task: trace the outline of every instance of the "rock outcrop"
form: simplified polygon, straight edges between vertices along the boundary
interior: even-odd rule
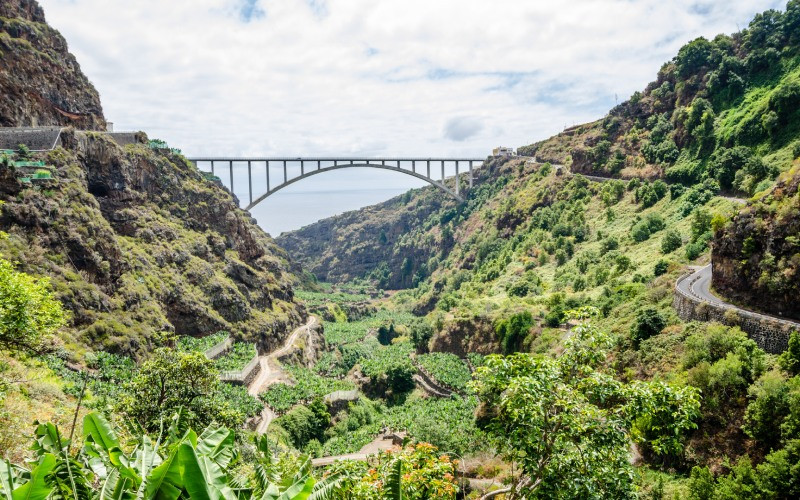
[[[764,311],[791,318],[800,319],[800,233],[800,162],[796,161],[793,169],[782,177],[772,190],[759,199],[749,204],[723,229],[715,235],[712,254],[714,287],[728,297]]]
[[[35,0],[4,0],[0,5],[0,93],[3,97],[0,101],[0,126],[39,126],[62,125],[87,130],[105,130],[106,125],[98,93],[81,70],[76,58],[69,52],[65,39],[54,29],[46,24],[43,10]]]
[[[59,297],[71,313],[71,331],[77,343],[135,355],[159,343],[163,332],[200,336],[223,330],[258,343],[265,350],[273,348],[304,314],[294,300],[292,285],[295,279],[283,252],[238,205],[238,201],[218,184],[205,179],[195,167],[179,155],[151,149],[145,142],[122,148],[103,134],[66,129],[62,134],[63,147],[37,156],[53,167],[54,179],[49,186],[25,184],[16,178],[10,168],[0,168],[0,199],[4,202],[0,226],[9,236],[0,242],[0,255],[19,262],[24,271],[50,277]]]

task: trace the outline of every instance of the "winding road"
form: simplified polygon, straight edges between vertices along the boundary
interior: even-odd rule
[[[708,265],[698,268],[691,274],[680,279],[676,284],[676,288],[683,294],[719,307],[740,311],[750,315],[767,319],[779,320],[783,322],[793,324],[800,329],[800,324],[784,317],[766,314],[748,310],[724,301],[711,292],[712,272],[712,263]]]
[[[318,321],[316,317],[311,316],[306,324],[295,329],[286,340],[281,348],[268,354],[262,355],[259,358],[261,369],[258,375],[251,383],[248,388],[248,393],[255,397],[272,384],[286,377],[279,364],[278,359],[290,351],[297,339],[304,332],[310,332],[310,329],[315,326]],[[260,415],[259,421],[255,430],[258,435],[266,433],[268,426],[277,416],[266,404]]]

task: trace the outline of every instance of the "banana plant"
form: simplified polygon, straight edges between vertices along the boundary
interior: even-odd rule
[[[181,498],[208,500],[236,500],[254,498],[265,500],[326,500],[341,497],[340,482],[334,476],[318,483],[311,474],[310,460],[306,460],[296,473],[287,477],[279,477],[266,438],[256,442],[257,450],[261,452],[261,459],[256,465],[255,485],[237,485],[227,471],[237,455],[233,431],[212,424],[199,435],[190,429],[180,434],[180,415],[174,418],[166,433],[162,433],[155,442],[144,433],[131,453],[125,453],[113,428],[103,416],[95,412],[87,414],[83,421],[83,447],[72,456],[69,440],[62,438],[57,427],[51,424],[37,424],[33,449],[36,459],[28,469],[0,459],[0,500],[86,499],[109,500],[177,500]]]

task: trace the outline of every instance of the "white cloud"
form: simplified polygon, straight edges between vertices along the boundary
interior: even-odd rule
[[[483,124],[481,119],[474,117],[466,117],[461,116],[457,117],[454,117],[446,121],[443,128],[443,136],[447,139],[454,141],[464,141],[478,134],[483,128]]]
[[[431,156],[484,155],[496,144],[519,146],[552,135],[566,126],[594,119],[653,79],[658,68],[687,40],[742,28],[755,12],[785,5],[775,0],[732,2],[725,0],[573,0],[569,2],[502,0],[485,1],[469,0],[237,0],[41,0],[49,22],[62,32],[86,73],[100,91],[107,118],[115,123],[116,129],[143,129],[194,155],[320,155],[343,154]],[[442,125],[455,117],[482,117],[465,131],[442,134]]]

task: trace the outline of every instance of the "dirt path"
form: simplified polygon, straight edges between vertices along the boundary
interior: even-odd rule
[[[259,393],[264,391],[270,385],[286,377],[286,374],[282,371],[277,359],[287,353],[293,346],[300,334],[315,326],[318,321],[316,317],[311,316],[306,324],[295,329],[286,340],[283,346],[277,350],[271,353],[262,355],[259,358],[261,369],[258,376],[252,381],[248,388],[248,393],[256,398]],[[259,435],[264,434],[270,424],[277,416],[266,404],[260,415],[260,419],[255,431]]]
[[[395,445],[389,434],[380,434],[372,441],[360,449],[358,452],[344,455],[331,456],[312,459],[312,466],[316,467],[329,465],[337,461],[344,460],[350,460],[365,461],[369,456],[377,454],[380,451],[384,451],[392,449],[399,449],[399,446]]]

